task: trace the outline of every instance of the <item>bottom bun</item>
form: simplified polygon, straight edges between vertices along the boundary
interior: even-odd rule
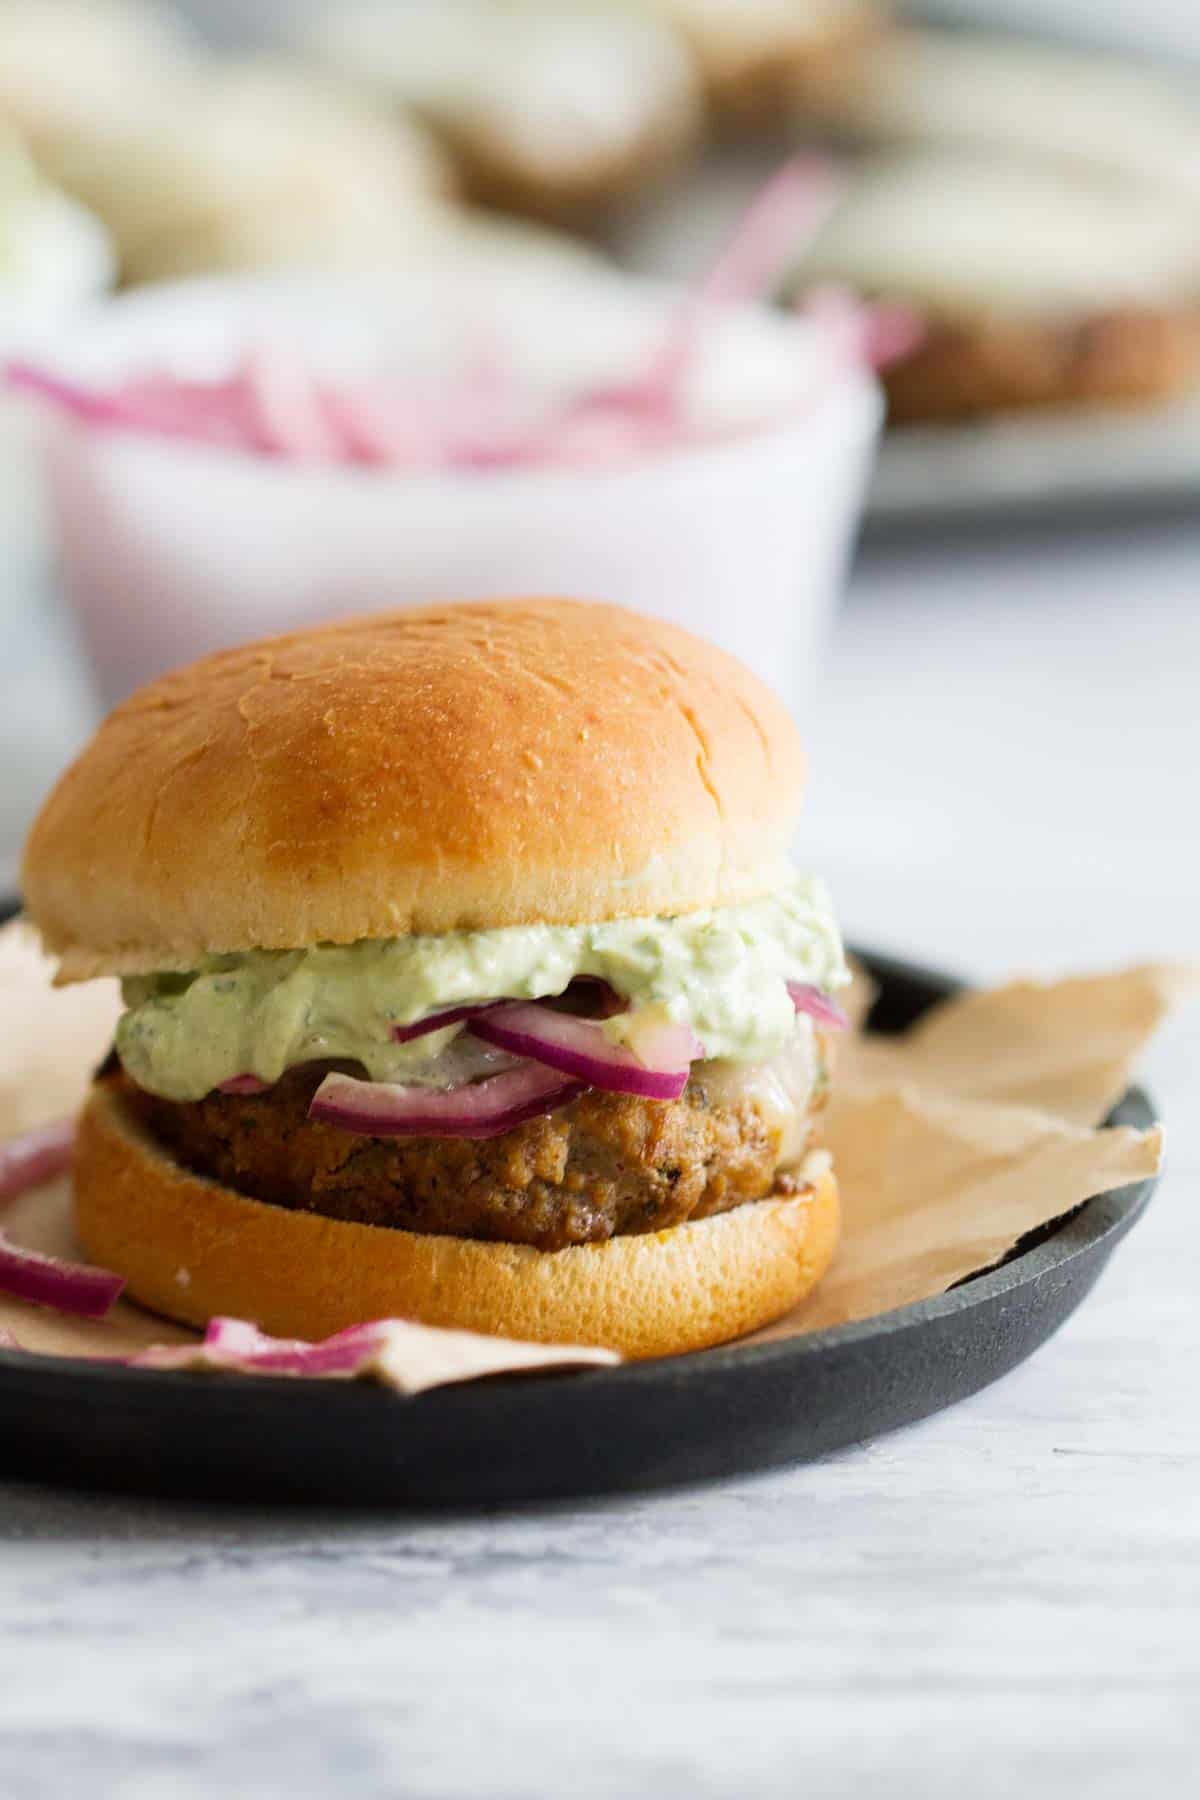
[[[838,1238],[839,1205],[836,1179],[827,1172],[799,1196],[759,1201],[668,1230],[553,1251],[352,1223],[264,1203],[185,1170],[140,1127],[111,1086],[94,1088],[81,1120],[75,1159],[76,1223],[88,1256],[125,1277],[130,1296],[156,1312],[201,1328],[215,1314],[247,1318],[272,1334],[313,1340],[360,1322],[392,1317],[532,1341],[605,1346],[634,1359],[697,1349],[742,1335],[783,1315],[809,1292],[829,1266]]]

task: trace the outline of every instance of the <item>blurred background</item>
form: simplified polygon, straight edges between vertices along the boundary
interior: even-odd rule
[[[0,338],[10,377],[1,406],[0,885],[12,889],[20,840],[42,793],[104,708],[145,675],[208,646],[367,604],[549,585],[671,612],[758,662],[800,711],[818,772],[804,854],[832,876],[852,931],[978,971],[1191,948],[1200,880],[1188,819],[1200,656],[1200,399],[1200,12],[1190,0],[945,0],[258,0],[0,0]]]

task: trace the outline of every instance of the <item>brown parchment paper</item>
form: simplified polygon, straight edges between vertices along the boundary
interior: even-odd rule
[[[999,1260],[1021,1237],[1090,1197],[1153,1174],[1160,1164],[1162,1131],[1100,1128],[1150,1036],[1172,1006],[1200,984],[1200,970],[1149,965],[1117,973],[1045,983],[1024,981],[946,1001],[901,1039],[884,1040],[852,1032],[841,1046],[826,1131],[842,1190],[845,1234],[831,1273],[802,1307],[752,1340],[761,1341],[864,1318],[933,1295]],[[61,1115],[76,1105],[109,1045],[120,1002],[113,982],[55,990],[33,933],[19,921],[0,932],[0,1137]],[[411,1342],[370,1373],[407,1391],[511,1369],[610,1360],[604,1354],[414,1328]],[[122,1302],[99,1325],[72,1320],[0,1297],[0,1322],[27,1351],[118,1357],[154,1344],[195,1344],[197,1336]],[[69,1183],[65,1179],[22,1197],[4,1210],[2,1225],[14,1242],[61,1255],[78,1255],[71,1231]],[[866,996],[859,985],[855,1012],[861,1015]]]

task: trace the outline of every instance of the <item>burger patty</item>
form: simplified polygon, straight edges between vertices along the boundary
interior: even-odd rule
[[[196,1103],[173,1103],[143,1092],[120,1076],[131,1105],[154,1136],[191,1170],[266,1202],[346,1220],[435,1234],[523,1244],[546,1250],[658,1230],[719,1213],[773,1194],[801,1191],[799,1176],[778,1173],[779,1129],[752,1099],[716,1105],[697,1075],[677,1102],[657,1102],[589,1089],[562,1108],[491,1139],[385,1139],[358,1135],[307,1117],[307,1108],[325,1069],[311,1066],[291,1071],[266,1094],[211,1094]]]

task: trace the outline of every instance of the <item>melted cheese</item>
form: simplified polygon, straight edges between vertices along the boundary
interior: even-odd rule
[[[758,1109],[770,1133],[777,1135],[777,1157],[780,1169],[792,1169],[805,1159],[809,1136],[809,1118],[819,1073],[819,1051],[815,1032],[807,1019],[799,1019],[794,1036],[782,1054],[761,1062],[712,1061],[704,1065],[698,1078],[711,1104],[731,1108],[747,1102]]]

